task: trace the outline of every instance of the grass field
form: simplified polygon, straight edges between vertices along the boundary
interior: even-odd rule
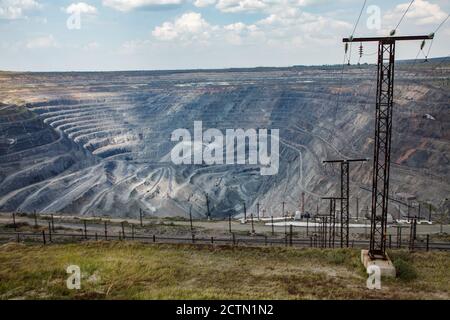
[[[11,243],[0,246],[0,298],[5,299],[374,299],[450,299],[450,253],[432,252],[409,253],[405,251],[394,251],[389,254],[400,272],[400,278],[382,280],[382,290],[373,291],[366,288],[367,276],[359,260],[360,250],[347,249],[325,250],[315,249],[224,247],[184,245],[147,245],[123,242],[90,242],[81,244],[41,245]],[[79,265],[82,271],[81,290],[69,290],[66,286],[66,268],[70,265]]]

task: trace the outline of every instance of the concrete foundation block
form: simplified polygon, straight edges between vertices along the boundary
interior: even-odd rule
[[[392,262],[388,256],[386,256],[386,260],[382,259],[373,259],[369,256],[368,252],[370,251],[366,250],[362,250],[361,253],[361,261],[366,269],[371,265],[375,265],[379,267],[381,272],[381,276],[384,277],[395,277],[396,275],[396,271],[394,266]]]

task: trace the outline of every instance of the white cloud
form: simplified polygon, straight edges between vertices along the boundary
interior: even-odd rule
[[[235,13],[238,12],[246,12],[261,11],[268,8],[275,1],[267,0],[219,0],[216,7],[223,12]]]
[[[96,7],[93,6],[83,2],[79,2],[77,3],[73,3],[68,6],[65,10],[67,14],[72,14],[76,13],[85,14],[95,14],[98,12],[97,11]]]
[[[103,0],[103,5],[112,8],[116,10],[125,12],[137,9],[153,7],[157,7],[174,5],[178,5],[182,4],[185,0]]]
[[[212,5],[216,3],[216,0],[195,0],[194,2],[194,6],[199,7],[206,7]]]
[[[263,31],[257,26],[253,24],[249,25],[241,22],[231,24],[223,26],[224,36],[225,40],[229,43],[235,45],[240,45],[246,43],[260,41],[265,42],[265,35]]]
[[[227,30],[232,31],[241,32],[247,28],[247,25],[241,22],[237,22],[237,23],[230,24],[225,26],[224,29]]]
[[[159,40],[168,41],[196,42],[221,44],[226,43],[234,45],[250,44],[257,45],[275,45],[298,46],[302,45],[307,42],[322,45],[327,45],[339,43],[339,35],[348,33],[352,27],[350,23],[314,14],[307,13],[295,8],[288,8],[284,10],[270,14],[265,18],[258,21],[252,24],[246,24],[242,22],[238,22],[222,26],[212,25],[202,18],[201,14],[192,12],[186,13],[174,21],[168,21],[157,27],[152,32],[153,37]]]
[[[29,49],[39,49],[57,47],[57,43],[53,36],[54,35],[49,35],[45,36],[42,36],[34,38],[30,40],[26,43],[26,47]]]
[[[41,6],[37,1],[33,0],[0,0],[0,19],[8,19],[12,20],[14,19],[25,18],[25,12],[39,9]]]
[[[276,45],[286,45],[301,46],[308,42],[311,45],[315,44],[320,45],[333,45],[338,42],[339,35],[346,34],[352,28],[351,24],[343,21],[315,14],[308,13],[295,8],[291,8],[286,10],[270,14],[269,16],[257,22],[256,25],[265,35],[269,44]]]
[[[152,35],[156,38],[163,41],[172,40],[178,37],[178,32],[175,28],[174,24],[170,22],[165,22],[160,26],[158,26],[152,31]]]
[[[332,1],[328,0],[219,0],[215,1],[207,0],[196,0],[202,2],[209,2],[216,3],[216,8],[223,12],[231,13],[244,12],[263,12],[270,13],[276,11],[289,10],[289,9],[321,4]]]
[[[194,41],[203,41],[211,37],[211,34],[219,28],[211,25],[203,19],[200,13],[188,12],[171,22],[165,22],[160,26],[155,27],[151,34],[157,39],[162,41],[179,40],[187,42]]]
[[[295,3],[299,6],[309,6],[323,4],[328,2],[333,3],[337,2],[337,0],[297,0],[293,2]]]
[[[405,23],[412,23],[416,25],[426,25],[433,24],[438,25],[447,15],[437,4],[433,4],[427,1],[423,0],[416,0],[410,8],[401,26]],[[397,5],[394,9],[389,11],[385,14],[383,24],[388,25],[394,28],[409,5],[409,2]]]

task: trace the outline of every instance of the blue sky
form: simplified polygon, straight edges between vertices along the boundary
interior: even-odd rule
[[[340,38],[350,36],[364,1],[360,0],[94,0],[76,1],[24,0],[0,0],[0,70],[29,71],[72,71],[211,68],[329,64],[342,63],[344,51]],[[399,21],[410,0],[367,1],[355,35],[387,35]],[[450,12],[450,0],[415,0],[408,13],[397,30],[397,35],[428,34],[434,31]],[[450,18],[438,31],[430,52],[430,57],[450,55]],[[419,49],[420,43],[400,43],[397,50],[397,58],[415,58]],[[358,62],[357,47],[352,50],[351,62]],[[374,62],[374,54],[362,57],[361,62]],[[366,53],[374,53],[375,45],[367,44],[364,49]],[[421,56],[428,52],[428,42]]]

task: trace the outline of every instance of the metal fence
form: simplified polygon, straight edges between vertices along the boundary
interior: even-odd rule
[[[134,241],[149,244],[155,243],[164,244],[179,244],[216,245],[239,246],[248,246],[261,247],[265,246],[311,248],[341,248],[340,240],[336,240],[333,246],[329,246],[314,235],[307,238],[294,238],[290,235],[281,238],[257,235],[253,236],[239,236],[233,233],[228,237],[197,237],[194,233],[189,237],[177,237],[156,235],[148,236],[133,234],[126,235],[125,233],[110,234],[88,233],[56,233],[43,230],[40,232],[0,232],[0,242],[25,242],[40,243],[46,245],[54,243],[70,243],[90,241]],[[388,248],[393,249],[408,249],[412,251],[417,250],[429,251],[430,250],[439,250],[450,251],[450,243],[446,242],[431,242],[428,235],[422,238],[417,238],[413,244],[409,241],[388,241]],[[369,244],[369,240],[350,240],[350,247],[357,248],[368,248]]]

